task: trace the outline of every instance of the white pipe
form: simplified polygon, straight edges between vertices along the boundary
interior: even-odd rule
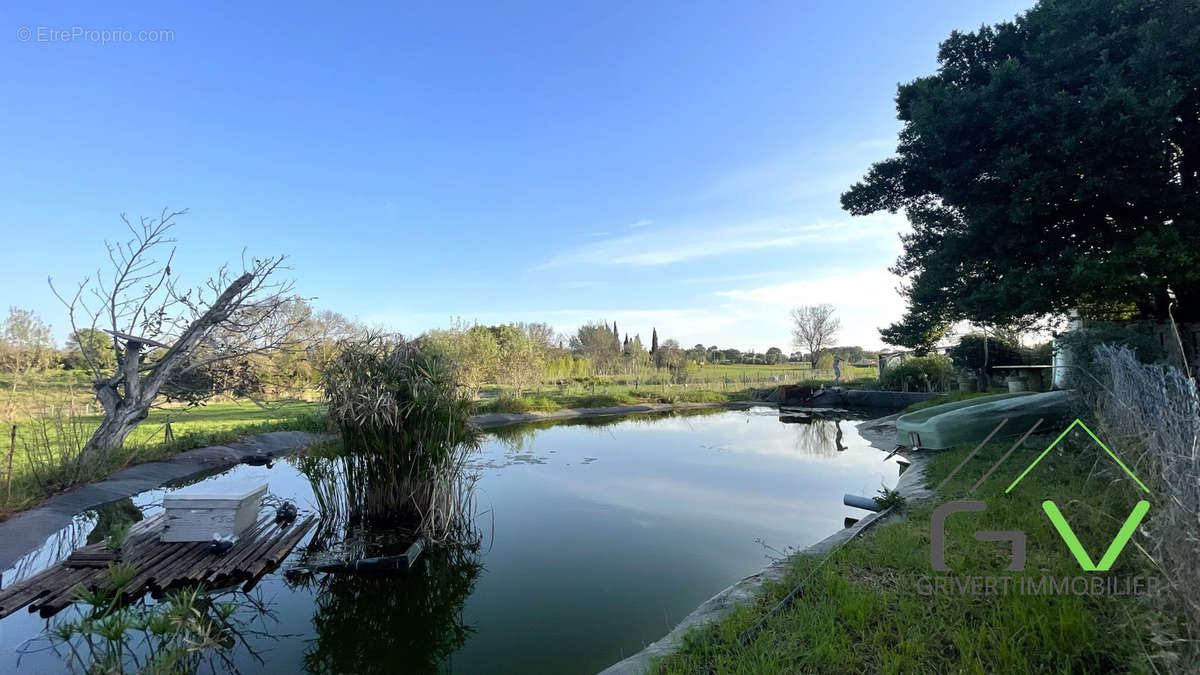
[[[846,493],[843,500],[844,505],[871,511],[878,512],[882,509],[873,498],[864,497]]]

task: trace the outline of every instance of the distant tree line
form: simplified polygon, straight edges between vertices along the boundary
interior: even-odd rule
[[[699,344],[686,349],[672,337],[660,340],[656,328],[652,330],[650,344],[645,344],[640,334],[621,333],[618,324],[601,321],[585,323],[568,336],[560,335],[547,323],[476,324],[457,319],[448,328],[431,330],[420,336],[458,363],[461,383],[475,390],[494,383],[522,391],[546,381],[581,380],[597,376],[665,374],[681,380],[707,365],[779,365],[811,362],[813,355],[800,351],[786,353],[778,347],[750,351]],[[367,326],[336,312],[317,309],[304,299],[292,299],[284,309],[293,328],[288,342],[302,347],[253,355],[240,363],[238,392],[247,396],[294,395],[317,386],[325,364],[335,357],[339,340],[370,332]],[[12,307],[4,321],[0,341],[0,372],[18,376],[9,380],[14,386],[20,377],[50,371],[90,371],[89,362],[111,370],[115,365],[112,336],[101,330],[84,328],[69,335],[61,349],[54,343],[51,327],[33,311]],[[877,353],[854,345],[827,348],[822,352],[852,363],[874,360]]]

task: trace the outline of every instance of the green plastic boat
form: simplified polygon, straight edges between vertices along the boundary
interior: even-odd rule
[[[1023,435],[1040,419],[1044,420],[1038,429],[1046,430],[1061,426],[1070,413],[1069,391],[1054,391],[1044,393],[1022,392],[1001,394],[964,400],[931,407],[903,415],[896,420],[897,444],[908,447],[931,449],[944,449],[970,443],[978,443],[988,436],[1003,420],[1007,420],[995,435],[996,439]]]

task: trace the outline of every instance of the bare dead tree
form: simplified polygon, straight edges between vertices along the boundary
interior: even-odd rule
[[[242,272],[235,277],[228,266],[222,266],[215,275],[197,287],[184,287],[172,273],[175,248],[171,232],[177,218],[188,212],[163,210],[159,218],[141,218],[137,225],[120,215],[132,237],[125,242],[107,243],[110,270],[82,280],[70,297],[58,292],[50,278],[50,287],[67,309],[73,333],[100,328],[111,335],[116,367],[107,369],[93,354],[83,354],[93,375],[95,393],[104,411],[104,419],[84,448],[85,455],[119,447],[130,432],[144,419],[159,397],[169,391],[193,404],[245,384],[238,368],[225,368],[225,377],[199,377],[224,366],[295,345],[294,315],[281,310],[298,299],[293,293],[294,281],[279,278],[286,256],[242,259]]]
[[[790,313],[793,323],[792,331],[794,343],[797,348],[807,349],[814,368],[822,350],[831,346],[841,326],[840,321],[835,315],[835,308],[830,304],[821,304],[795,307]]]

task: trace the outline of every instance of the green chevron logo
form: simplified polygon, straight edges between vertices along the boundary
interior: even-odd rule
[[[1088,554],[1055,503],[1047,499],[1042,505],[1044,510],[1060,535],[1085,572],[1109,571],[1149,509],[1150,503],[1144,500],[1139,501],[1098,563],[1093,563]]]
[[[1042,505],[1044,511],[1084,571],[1093,572],[1109,571],[1116,560],[1149,510],[1151,504],[1145,500],[1139,500],[1133,510],[1125,520],[1116,536],[1098,562],[1093,561],[1072,529],[1056,503],[1051,500],[1045,500]],[[1008,486],[1004,493],[1009,493],[1069,432],[1077,426],[1081,427],[1135,482],[1145,492],[1150,493],[1146,486],[1082,421],[1076,419]]]

